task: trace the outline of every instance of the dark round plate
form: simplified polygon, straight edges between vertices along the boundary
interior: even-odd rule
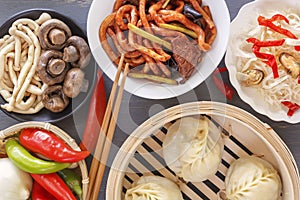
[[[55,122],[59,121],[68,117],[77,110],[81,107],[81,105],[85,104],[87,100],[92,92],[92,89],[95,83],[96,77],[96,72],[97,68],[93,56],[88,66],[84,70],[85,74],[85,78],[89,81],[89,86],[88,91],[84,93],[82,92],[75,98],[71,99],[69,104],[65,110],[59,113],[54,113],[44,108],[36,114],[20,114],[12,112],[8,112],[2,108],[2,111],[11,117],[19,121],[36,121],[51,122]],[[76,35],[82,37],[87,41],[87,38],[83,30],[72,20],[66,16],[57,12],[53,10],[45,9],[29,9],[31,10],[26,10],[16,14],[9,18],[0,28],[0,38],[7,34],[9,29],[14,21],[20,18],[29,18],[34,20],[38,18],[43,12],[47,12],[54,18],[60,19],[68,25],[72,31],[72,35]],[[6,103],[0,94],[0,104]]]

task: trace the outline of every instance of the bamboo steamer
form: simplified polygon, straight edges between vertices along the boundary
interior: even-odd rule
[[[136,179],[143,175],[150,175],[148,174],[163,176],[177,183],[182,192],[185,199],[218,199],[218,193],[225,188],[224,181],[226,174],[228,168],[233,161],[239,157],[252,154],[261,156],[272,164],[280,173],[283,185],[282,200],[291,200],[300,199],[300,183],[299,172],[295,161],[289,149],[271,127],[262,122],[252,115],[241,109],[227,104],[207,101],[182,104],[165,110],[155,115],[146,121],[135,130],[126,140],[117,154],[110,170],[107,184],[106,195],[106,200],[118,200],[123,199],[126,191]],[[184,182],[174,175],[164,164],[162,153],[162,142],[170,124],[181,117],[203,115],[209,116],[214,123],[221,128],[223,135],[227,135],[224,139],[225,144],[221,162],[217,173],[206,181],[198,183]]]
[[[22,129],[27,128],[39,128],[53,132],[55,134],[65,141],[69,146],[75,150],[79,151],[81,150],[80,148],[72,137],[71,137],[65,132],[59,128],[49,123],[32,121],[28,121],[28,122],[19,123],[9,127],[4,130],[0,131],[0,139],[2,143],[1,146],[3,151],[4,144],[2,140],[18,132]],[[89,179],[88,174],[86,163],[84,160],[78,161],[78,165],[81,173],[82,183],[82,189],[83,195],[82,200],[86,200],[86,195],[87,195]]]

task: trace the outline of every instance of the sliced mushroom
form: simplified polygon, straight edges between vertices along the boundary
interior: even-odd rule
[[[299,76],[300,70],[300,65],[299,61],[297,61],[295,57],[288,53],[284,53],[286,52],[282,53],[281,53],[279,57],[279,60],[282,65],[293,78],[297,78]]]
[[[247,86],[258,85],[264,79],[265,75],[263,71],[258,69],[250,69],[244,72],[238,72],[237,74],[237,78],[243,85]]]
[[[38,33],[38,38],[39,36],[40,43],[43,49],[53,49],[58,50],[62,49],[65,45],[67,40],[72,34],[70,28],[62,21],[58,19],[49,19],[42,24]]]
[[[61,85],[53,85],[44,90],[42,97],[42,103],[44,104],[45,108],[53,112],[60,112],[64,110],[68,105],[69,103],[69,99],[64,93]]]
[[[85,74],[84,73],[80,68],[73,68],[69,70],[65,78],[63,86],[63,91],[65,94],[67,96],[71,98],[78,96],[78,95],[82,90],[87,88],[88,82],[88,81],[84,79]]]
[[[66,62],[70,62],[73,67],[85,68],[89,63],[91,58],[91,54],[90,49],[88,45],[84,39],[78,36],[72,36],[67,40],[66,45],[66,46],[64,49],[64,54],[63,58]]]
[[[39,77],[42,81],[43,82],[48,85],[54,85],[54,84],[63,82],[64,79],[67,72],[69,68],[69,66],[66,62],[62,60],[63,55],[61,52],[54,50],[47,50],[42,53],[39,59],[39,63],[38,64],[36,70]]]
[[[194,9],[192,5],[187,3],[185,3],[183,9],[183,13],[184,15],[195,23],[199,25],[199,26],[203,26],[201,24],[201,19],[203,19],[203,15]]]

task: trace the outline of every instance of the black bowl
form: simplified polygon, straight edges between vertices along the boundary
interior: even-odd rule
[[[92,57],[90,62],[88,66],[84,70],[86,79],[89,80],[89,87],[87,92],[81,92],[76,98],[70,99],[70,103],[64,111],[58,113],[54,113],[44,108],[36,114],[20,114],[12,112],[9,112],[4,109],[2,111],[11,117],[19,121],[35,121],[52,122],[56,122],[66,118],[70,116],[84,104],[85,104],[87,100],[91,94],[95,83],[96,78],[96,74],[97,67],[94,58]],[[0,35],[1,39],[5,34],[7,34],[9,29],[14,21],[20,18],[29,18],[34,20],[39,18],[40,15],[44,12],[48,13],[54,18],[60,19],[68,25],[72,31],[72,35],[76,35],[82,37],[87,41],[86,35],[82,29],[72,20],[66,16],[57,12],[53,10],[45,9],[29,9],[31,10],[26,10],[16,14],[9,18],[0,28]],[[0,94],[0,104],[7,103]]]

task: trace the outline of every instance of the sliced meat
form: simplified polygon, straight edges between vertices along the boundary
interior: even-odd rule
[[[182,83],[189,79],[189,78],[192,74],[194,70],[196,65],[200,62],[202,56],[202,52],[197,43],[194,42],[189,40],[186,36],[182,34],[182,35],[176,37],[172,40],[171,41],[173,52],[173,56],[178,65],[178,70],[180,74],[183,79],[181,82]]]

